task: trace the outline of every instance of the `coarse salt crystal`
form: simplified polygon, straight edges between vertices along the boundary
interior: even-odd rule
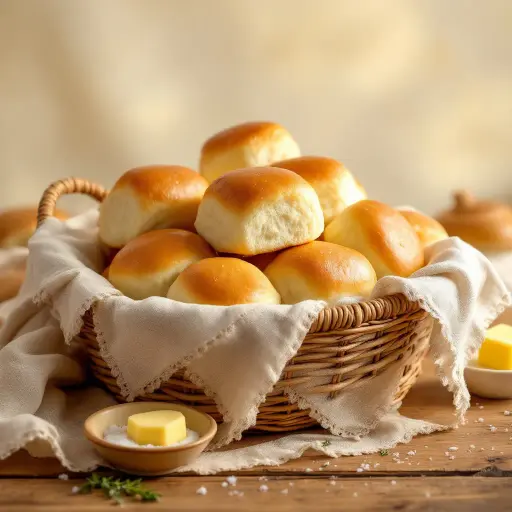
[[[228,476],[226,479],[227,483],[232,486],[235,486],[237,482],[237,477],[235,476]]]
[[[484,418],[480,418],[482,417],[478,418],[478,420],[477,420],[479,423],[483,423],[484,422]]]
[[[480,410],[484,409],[484,407],[485,406],[481,405],[478,407]]]
[[[293,488],[294,484],[293,482],[289,482],[289,484],[288,484],[291,488],[292,486]]]
[[[454,460],[455,458],[454,454],[453,456],[452,454],[450,457],[449,455],[449,460]]]
[[[330,464],[330,462],[324,462],[326,463],[322,464],[322,468],[328,467]]]
[[[356,472],[360,473],[364,471],[363,468],[360,467],[356,469]]]
[[[228,487],[228,482],[225,481],[221,483],[221,486],[224,488]]]
[[[477,447],[475,445],[471,444],[470,447],[470,449],[474,449]]]
[[[286,489],[282,489],[281,492],[280,490],[281,494],[286,494],[284,495],[288,494],[289,490],[288,488],[284,488]]]
[[[332,486],[336,485],[336,481],[332,480],[328,483]]]
[[[450,447],[447,449],[450,451],[457,451],[458,449],[458,447],[454,446]]]
[[[309,472],[307,473],[314,471],[310,468],[306,468],[305,471],[305,472]]]
[[[267,492],[269,489],[267,485],[264,484],[260,486],[259,489],[260,492]]]
[[[498,430],[497,427],[496,427],[492,425],[491,426],[490,424],[489,429],[492,433],[494,433]]]
[[[257,480],[262,481],[267,481],[268,479],[267,477],[263,476],[262,476]]]
[[[494,445],[492,448],[491,446],[491,451],[494,451],[495,449]]]
[[[445,451],[445,456],[449,456],[450,455],[448,451],[446,453]]]
[[[414,450],[412,450],[408,452],[408,455],[411,456],[416,455],[416,451]]]
[[[375,463],[374,466],[374,468],[376,468],[380,466],[380,463]]]
[[[196,490],[196,494],[201,495],[206,495],[208,491],[207,490],[204,486],[202,486]]]
[[[73,486],[71,492],[73,493],[71,494],[75,494],[79,493],[80,489],[80,487],[78,486]]]
[[[512,415],[512,412],[508,410],[505,410],[504,413],[505,416],[509,416]]]
[[[62,480],[66,481],[70,478],[69,477],[67,474],[63,473],[61,474],[59,474],[58,477],[61,481]]]
[[[396,485],[397,482],[394,480],[392,480],[391,483],[391,485]]]
[[[430,462],[431,461],[434,459],[431,457],[428,458]]]
[[[394,457],[398,457],[396,458],[400,457],[400,453],[399,452],[396,452],[392,453],[393,458]]]

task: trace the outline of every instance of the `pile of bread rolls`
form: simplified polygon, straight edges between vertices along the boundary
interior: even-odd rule
[[[367,193],[343,164],[331,158],[300,155],[299,147],[287,130],[278,124],[259,122],[234,126],[211,137],[202,146],[199,172],[180,166],[152,166],[135,168],[125,173],[116,183],[101,207],[99,221],[100,242],[116,253],[103,275],[125,295],[137,300],[159,296],[186,303],[228,305],[257,303],[276,304],[293,304],[307,299],[323,300],[331,304],[347,299],[354,300],[369,297],[378,278],[388,275],[407,276],[424,266],[424,247],[447,236],[445,230],[433,219],[414,211],[399,211],[384,204],[367,198]]]

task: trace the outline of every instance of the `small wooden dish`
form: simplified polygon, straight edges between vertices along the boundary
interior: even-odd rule
[[[512,370],[497,370],[480,367],[476,361],[471,361],[465,369],[465,377],[466,383],[470,392],[483,398],[498,399],[508,399],[512,398]]]
[[[207,414],[186,406],[170,403],[134,402],[114,406],[103,409],[93,414],[84,423],[85,435],[104,459],[115,468],[127,473],[143,476],[159,476],[167,474],[174,469],[191,463],[203,452],[216,433],[217,425],[213,418]],[[135,448],[117,445],[104,440],[104,431],[111,425],[126,425],[129,416],[138,413],[147,412],[155,410],[175,410],[183,413],[186,419],[187,427],[199,433],[199,440],[188,444],[171,447],[145,448]]]

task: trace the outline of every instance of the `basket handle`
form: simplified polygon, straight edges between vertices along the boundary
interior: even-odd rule
[[[63,195],[72,194],[85,194],[95,199],[100,202],[104,200],[108,193],[102,186],[81,178],[66,178],[52,183],[44,192],[39,203],[38,209],[37,222],[38,227],[48,218],[54,215],[57,200]]]

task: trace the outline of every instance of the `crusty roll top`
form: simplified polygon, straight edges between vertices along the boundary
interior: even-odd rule
[[[345,297],[369,297],[376,283],[376,274],[367,258],[357,251],[331,243],[314,241],[307,244],[285,250],[274,259],[266,268],[265,273],[281,295],[283,303],[291,304],[309,299],[325,300],[330,303],[334,303]]]
[[[276,123],[268,122],[250,122],[231,127],[218,133],[206,141],[201,149],[200,170],[201,174],[210,182],[227,173],[236,169],[257,166],[266,166],[277,160],[299,156],[300,151],[298,146],[286,129]]]
[[[183,302],[214,305],[230,305],[256,303],[279,304],[280,299],[279,295],[265,275],[254,266],[240,259],[220,257],[205,259],[191,265],[183,271],[170,288],[168,294],[169,298]]]

